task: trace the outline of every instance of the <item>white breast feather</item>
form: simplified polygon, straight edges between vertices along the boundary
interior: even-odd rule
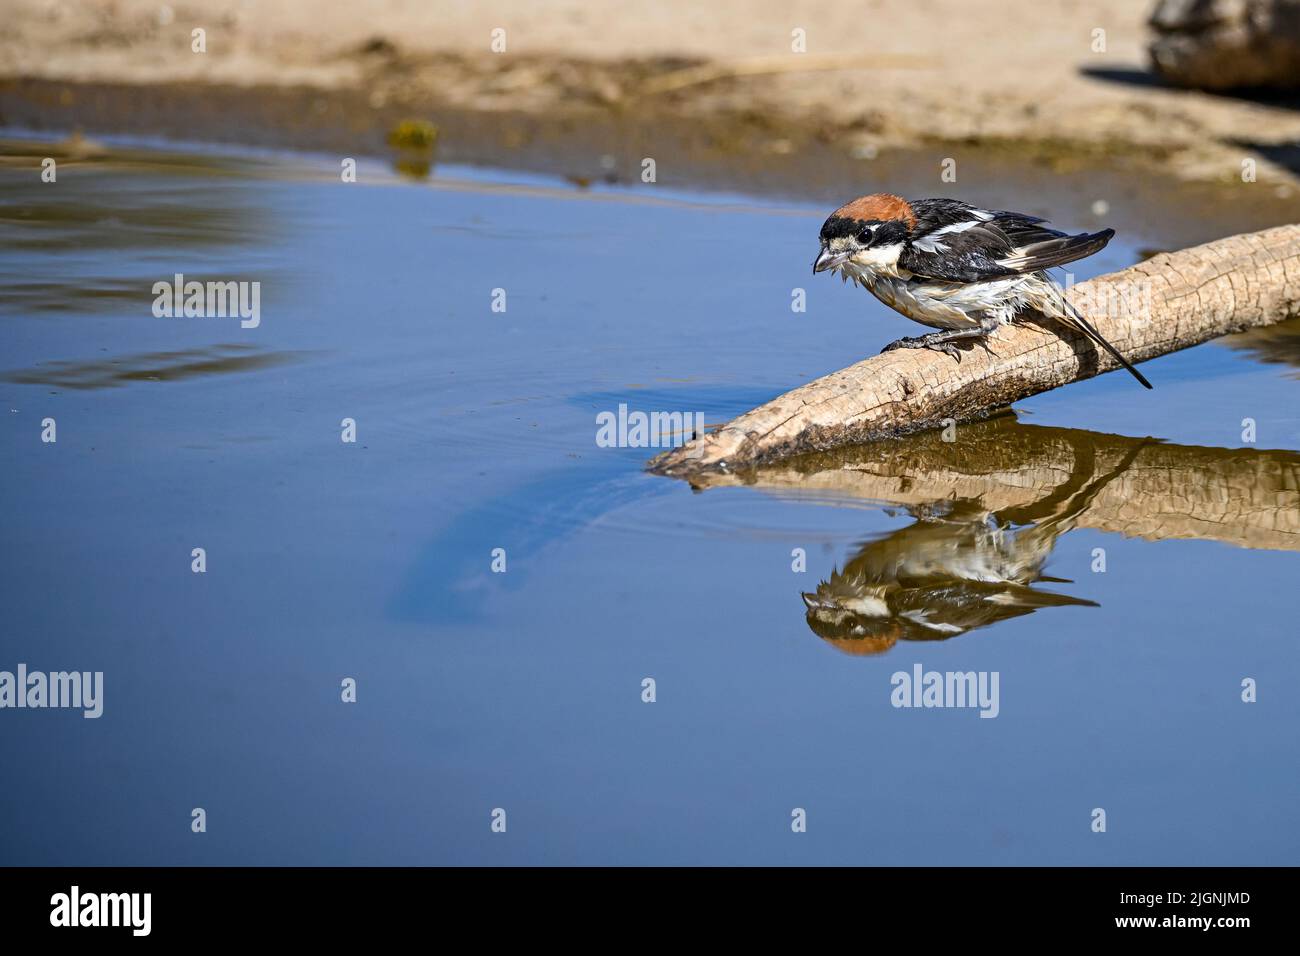
[[[1038,273],[1010,276],[990,281],[966,283],[919,279],[898,264],[902,244],[862,250],[838,269],[844,276],[865,287],[884,303],[905,316],[929,327],[948,330],[972,329],[990,320],[999,324],[1011,323],[1023,310],[1032,309],[1049,316],[1064,314],[1066,308],[1059,288],[1050,278]],[[980,225],[980,221],[967,221],[942,228],[927,238],[956,233]],[[971,214],[982,221],[993,217],[982,210],[971,210]],[[914,242],[915,247],[923,247],[924,240]]]

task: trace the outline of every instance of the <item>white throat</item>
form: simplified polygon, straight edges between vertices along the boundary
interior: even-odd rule
[[[896,243],[891,245],[864,249],[860,251],[842,265],[841,269],[849,278],[870,284],[882,278],[910,278],[911,273],[898,267],[898,261],[903,248],[903,243]]]

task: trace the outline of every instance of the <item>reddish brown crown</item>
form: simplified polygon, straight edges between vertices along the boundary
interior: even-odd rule
[[[884,193],[877,193],[858,198],[840,207],[833,215],[838,217],[868,221],[877,221],[898,220],[906,222],[909,229],[914,228],[917,220],[914,212],[906,200],[898,196]]]

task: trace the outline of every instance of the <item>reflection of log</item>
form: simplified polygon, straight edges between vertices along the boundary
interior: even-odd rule
[[[1228,338],[1222,343],[1231,348],[1246,352],[1255,360],[1266,363],[1289,365],[1300,370],[1300,319],[1251,330]]]
[[[873,357],[802,386],[744,414],[707,435],[656,457],[649,465],[652,471],[686,477],[710,470],[733,470],[798,454],[902,435],[938,427],[947,419],[971,421],[1028,396],[1116,368],[1116,362],[1083,339],[1059,328],[1027,324],[1001,328],[989,342],[994,355],[977,348],[965,352],[960,365],[947,355],[927,350],[900,350]],[[1141,361],[1188,347],[1234,331],[1271,324],[1300,314],[1300,224],[1220,240],[1180,252],[1159,255],[1136,266],[1080,284],[1069,292],[1071,300],[1102,333],[1133,361]]]
[[[769,491],[820,497],[853,497],[922,510],[952,500],[974,501],[1016,523],[1037,521],[1044,503],[1067,495],[1118,468],[1118,473],[1101,485],[1074,521],[1074,525],[1154,540],[1174,538],[1213,540],[1241,547],[1300,551],[1300,453],[1186,446],[1072,430],[1019,424],[1011,415],[957,427],[955,442],[944,442],[937,431],[887,443],[809,455],[739,473],[706,473],[691,479],[696,488],[745,485]]]

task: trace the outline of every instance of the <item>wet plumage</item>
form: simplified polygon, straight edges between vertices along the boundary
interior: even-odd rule
[[[1113,229],[1071,235],[1049,227],[1043,218],[1005,210],[987,210],[952,198],[907,200],[887,194],[872,194],[843,205],[827,219],[820,232],[821,247],[813,271],[834,271],[862,286],[899,313],[941,332],[897,342],[885,349],[925,347],[944,351],[961,361],[954,340],[980,339],[1029,311],[1070,325],[1106,350],[1148,389],[1151,384],[1068,303],[1060,286],[1045,270],[1089,256],[1103,248],[1114,234]]]

